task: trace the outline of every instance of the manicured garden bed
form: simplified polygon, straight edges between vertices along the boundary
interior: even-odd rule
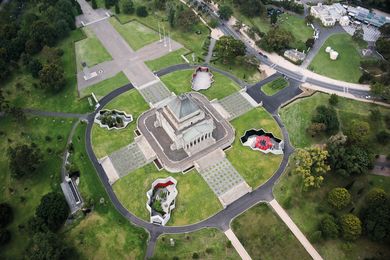
[[[354,41],[350,35],[346,33],[331,35],[325,42],[311,63],[308,68],[314,72],[325,76],[339,80],[350,82],[357,83],[362,73],[360,69],[360,62],[362,58],[360,54],[360,48],[358,44]],[[330,59],[329,54],[325,52],[325,48],[329,46],[335,50],[339,53],[338,59],[334,61]]]
[[[280,77],[262,86],[261,89],[266,95],[270,96],[274,95],[280,91],[281,90],[288,86],[288,81],[283,78],[284,77]]]
[[[76,55],[77,65],[78,71],[81,71],[82,69],[81,63],[85,62],[88,67],[91,67],[97,64],[101,63],[105,61],[111,60],[111,57],[99,40],[91,30],[86,27],[82,29],[85,34],[87,38],[86,38],[75,43]]]
[[[116,109],[127,113],[132,115],[134,121],[131,123],[124,129],[112,131],[102,128],[95,123],[92,129],[92,142],[93,148],[97,158],[101,158],[133,142],[135,134],[134,131],[136,128],[136,123],[138,116],[149,108],[147,104],[137,90],[130,90],[111,101],[105,108],[110,109]]]
[[[210,88],[206,90],[199,91],[199,93],[204,94],[210,101],[216,98],[220,99],[236,92],[240,89],[239,85],[233,81],[229,78],[221,74],[214,71],[210,71],[214,76],[214,83],[212,83]],[[161,79],[169,89],[176,94],[179,94],[193,91],[191,87],[191,81],[194,70],[185,70],[171,73],[161,77]]]
[[[306,251],[284,223],[266,204],[259,204],[245,212],[232,221],[232,227],[233,230],[249,254],[254,259],[311,259]]]
[[[261,152],[252,150],[248,147],[242,145],[239,138],[244,135],[245,131],[253,128],[258,129],[263,128],[265,131],[273,133],[275,137],[283,139],[281,131],[276,122],[263,108],[257,108],[235,119],[231,122],[236,131],[236,135],[235,140],[231,149],[227,151],[227,157],[240,174],[252,188],[255,188],[262,184],[271,177],[278,168],[282,160],[282,155],[265,154]]]
[[[172,212],[171,218],[167,224],[171,226],[184,225],[195,223],[207,218],[221,210],[222,206],[208,185],[196,171],[192,171],[185,174],[180,173],[176,174],[169,173],[164,170],[158,171],[153,163],[145,166],[132,172],[126,176],[118,180],[113,186],[114,191],[121,202],[128,210],[146,221],[150,221],[149,213],[146,208],[146,204],[147,200],[146,193],[151,187],[152,182],[158,178],[165,178],[172,175],[177,181],[178,194],[176,200],[176,207]]]

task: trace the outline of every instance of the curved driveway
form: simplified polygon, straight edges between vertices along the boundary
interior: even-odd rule
[[[280,166],[273,176],[266,182],[251,192],[245,195],[228,206],[213,216],[198,223],[185,226],[160,226],[154,225],[137,217],[126,209],[121,203],[114,192],[102,167],[93,151],[91,136],[91,132],[95,115],[109,102],[116,97],[132,89],[133,85],[129,84],[113,91],[100,100],[100,107],[88,116],[87,120],[88,122],[86,132],[86,151],[95,168],[102,183],[106,191],[116,210],[125,218],[135,225],[145,228],[150,233],[149,245],[147,250],[146,257],[152,257],[154,246],[159,235],[165,233],[183,233],[192,232],[203,228],[214,227],[224,231],[228,229],[231,221],[237,216],[253,206],[260,202],[270,202],[273,198],[272,190],[275,183],[284,171],[287,165],[289,157],[293,150],[290,144],[288,134],[282,122],[275,112],[272,115],[280,127],[282,131],[285,144],[285,152]],[[163,75],[165,71],[160,71],[157,75]],[[176,68],[187,69],[183,65]]]

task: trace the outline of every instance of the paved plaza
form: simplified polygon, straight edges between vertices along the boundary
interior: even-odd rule
[[[230,114],[228,120],[232,120],[237,117],[244,114],[249,111],[254,107],[248,100],[241,92],[237,92],[220,100],[219,103],[224,109],[224,110]]]
[[[207,167],[199,170],[200,174],[220,200],[223,205],[226,206],[232,202],[236,200],[250,191],[250,189],[243,178],[229,161],[228,159],[222,157],[222,159]]]
[[[151,82],[146,84],[147,85],[142,86],[138,89],[141,94],[144,98],[146,102],[150,103],[155,104],[163,100],[172,95],[172,94],[164,84],[159,80],[155,80]]]
[[[138,168],[142,167],[148,163],[148,162],[140,148],[138,147],[137,143],[134,142],[119,150],[112,153],[109,157],[119,177],[120,178],[125,176],[134,170]]]

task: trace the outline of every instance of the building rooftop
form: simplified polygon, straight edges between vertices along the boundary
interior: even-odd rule
[[[183,94],[179,96],[178,96],[168,103],[168,106],[171,111],[176,117],[179,120],[186,117],[187,116],[199,111],[199,109],[198,105],[193,102],[188,94]]]

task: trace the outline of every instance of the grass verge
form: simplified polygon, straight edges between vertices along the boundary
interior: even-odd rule
[[[280,77],[262,86],[261,89],[266,95],[271,96],[275,95],[277,93],[281,90],[288,86],[288,82],[282,77]]]

